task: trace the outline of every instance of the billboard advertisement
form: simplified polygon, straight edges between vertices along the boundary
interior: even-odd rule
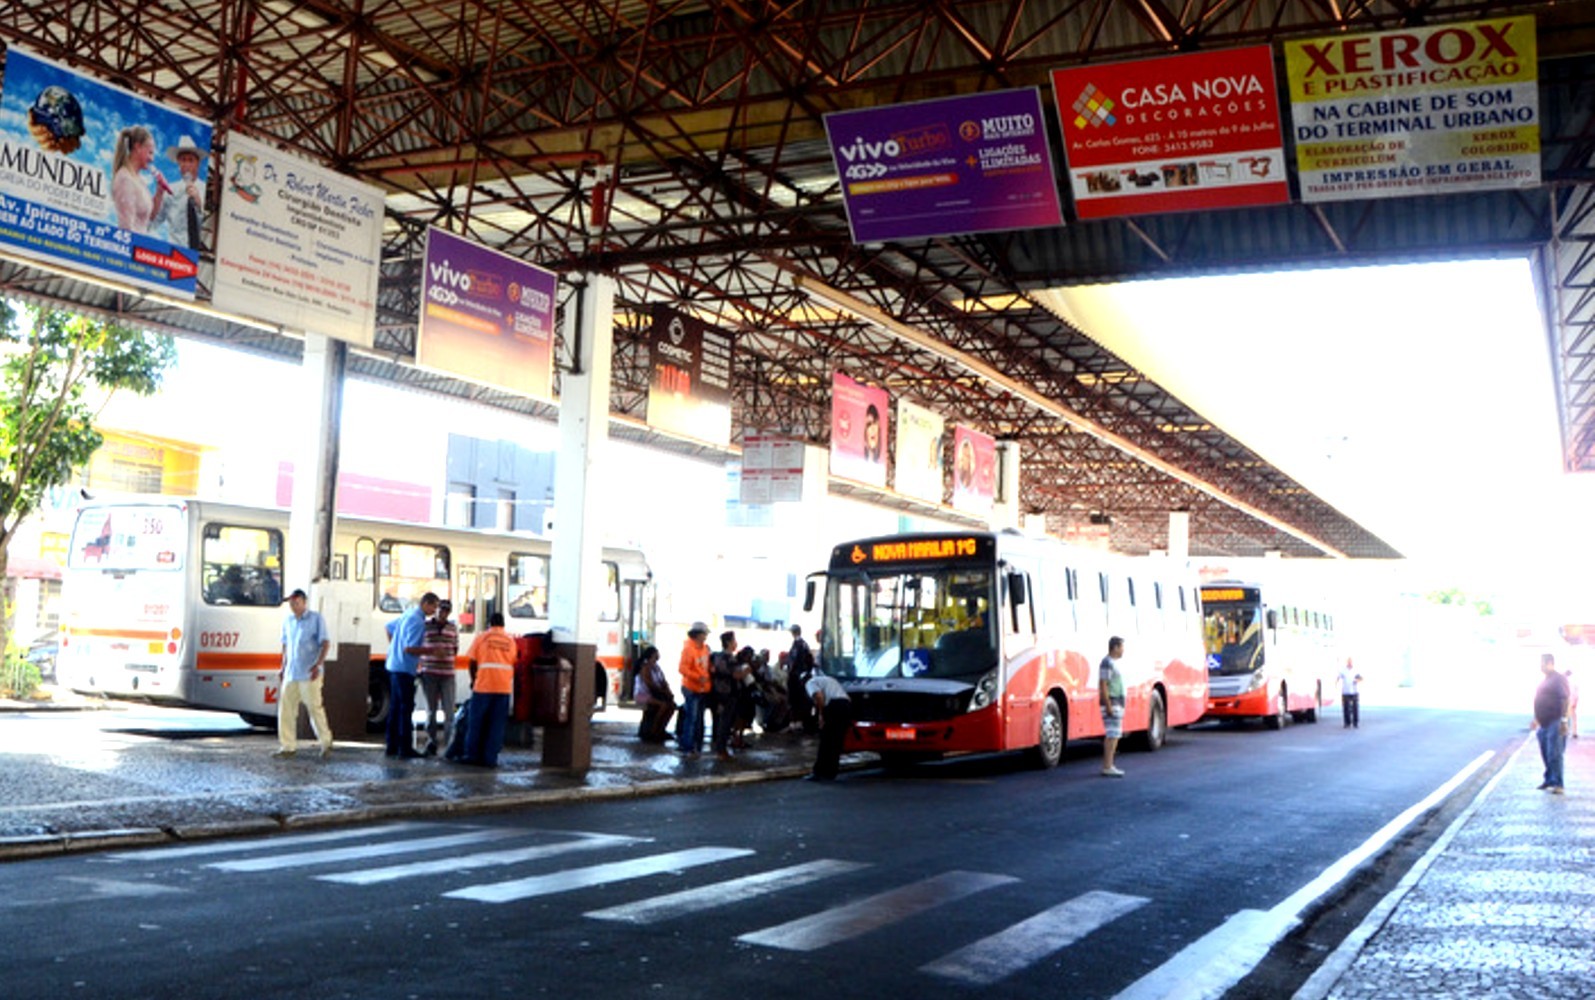
[[[184,298],[193,298],[206,225],[203,209],[210,166],[211,125],[11,46],[5,54],[4,86],[0,94],[0,244],[23,256]]]
[[[651,368],[647,413],[648,425],[657,429],[723,447],[730,441],[733,343],[729,335],[697,319],[662,306],[653,307],[649,337]]]
[[[825,114],[824,121],[854,241],[863,243],[1060,225],[1062,221],[1039,93],[1035,88],[1026,88]]]
[[[890,399],[884,390],[863,385],[839,371],[833,374],[832,427],[830,454],[830,470],[832,475],[883,488],[886,484],[886,443],[890,428]]]
[[[1302,200],[1314,202],[1539,186],[1541,180],[1536,25],[1531,15],[1508,18],[1287,42],[1283,46],[1292,102],[1292,122]]]
[[[379,190],[234,132],[228,137],[220,202],[213,301],[217,307],[296,331],[313,332],[368,347],[374,336],[384,202]]]
[[[944,499],[944,466],[945,420],[940,414],[921,406],[900,400],[897,405],[897,435],[896,439],[894,485],[897,492],[934,504],[941,504]]]
[[[1289,193],[1271,48],[1260,46],[1055,70],[1052,74],[1072,196],[1080,219],[1216,209],[1289,202]]]
[[[957,510],[980,515],[989,515],[993,510],[996,487],[996,442],[994,438],[971,428],[959,425],[954,429],[954,467],[952,505]]]
[[[416,361],[421,366],[532,398],[552,401],[553,338],[556,308],[557,276],[552,272],[435,227],[428,230],[424,254]]]
[[[794,502],[803,500],[803,479],[805,459],[805,447],[803,441],[748,429],[743,435],[742,470],[740,482],[740,502],[747,504],[767,504],[777,502]]]

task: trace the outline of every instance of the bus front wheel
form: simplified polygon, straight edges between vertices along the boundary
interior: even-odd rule
[[[370,667],[366,719],[366,729],[368,733],[385,732],[390,705],[391,691],[387,671],[380,665],[374,664]]]
[[[1149,752],[1154,752],[1160,749],[1166,741],[1167,733],[1167,713],[1161,692],[1155,690],[1151,692],[1147,727],[1140,737],[1141,748]]]
[[[1290,717],[1287,693],[1286,689],[1282,687],[1278,693],[1273,713],[1264,719],[1265,725],[1269,730],[1278,730],[1284,728]]]
[[[1031,759],[1035,766],[1041,769],[1049,769],[1057,767],[1062,760],[1065,741],[1065,729],[1063,715],[1056,700],[1050,697],[1046,699],[1039,727],[1037,745],[1030,750]]]

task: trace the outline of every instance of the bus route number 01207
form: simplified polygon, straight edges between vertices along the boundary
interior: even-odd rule
[[[199,635],[199,643],[202,648],[234,648],[239,644],[240,633],[236,631],[202,631]]]

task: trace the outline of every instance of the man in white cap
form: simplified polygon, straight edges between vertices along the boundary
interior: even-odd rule
[[[183,135],[176,144],[166,150],[167,158],[177,163],[180,173],[180,182],[173,195],[164,200],[156,221],[165,222],[168,241],[176,245],[197,249],[201,249],[206,192],[206,182],[200,178],[200,170],[207,151],[200,148],[191,137]]]

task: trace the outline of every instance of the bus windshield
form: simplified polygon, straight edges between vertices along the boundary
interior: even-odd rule
[[[1252,672],[1261,666],[1261,607],[1254,604],[1207,604],[1204,615],[1204,638],[1210,674],[1243,674]]]
[[[997,650],[992,618],[994,573],[989,569],[950,569],[943,567],[899,573],[839,576],[829,580],[822,650],[825,672],[839,678],[923,677],[949,679],[976,679],[997,664]]]
[[[155,505],[130,505],[115,507],[92,507],[79,511],[68,556],[68,567],[75,569],[126,571],[175,571],[183,568],[183,552],[185,541],[185,513],[180,507]]]

